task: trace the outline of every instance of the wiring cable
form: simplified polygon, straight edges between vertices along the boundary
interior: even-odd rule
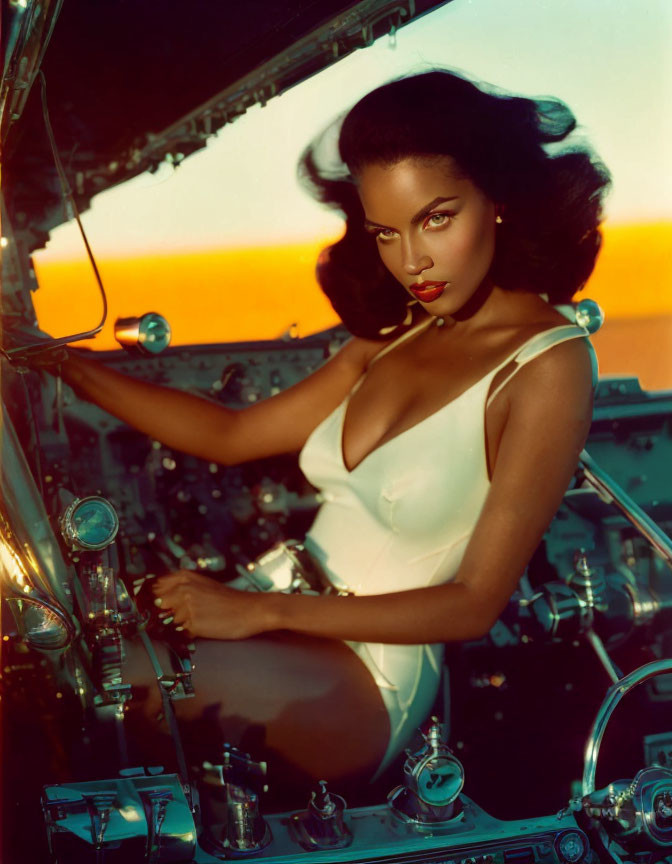
[[[40,69],[39,74],[41,85],[41,96],[44,122],[49,142],[60,183],[64,202],[69,204],[82,237],[93,272],[102,297],[103,309],[100,323],[93,329],[64,337],[31,343],[27,345],[3,349],[2,352],[8,360],[14,360],[44,351],[50,351],[73,342],[91,338],[101,331],[106,321],[108,310],[107,299],[101,277],[85,231],[81,222],[79,211],[59,154],[49,116],[47,100],[46,79],[43,73]]]

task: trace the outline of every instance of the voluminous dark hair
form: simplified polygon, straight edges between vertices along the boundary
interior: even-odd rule
[[[299,173],[317,199],[341,211],[347,221],[344,237],[321,253],[316,270],[321,287],[350,332],[366,338],[380,338],[379,329],[402,323],[409,295],[380,262],[375,238],[364,230],[364,214],[356,187],[357,174],[369,164],[392,165],[405,158],[449,155],[457,164],[457,168],[501,208],[503,223],[497,226],[495,254],[490,274],[495,283],[505,289],[546,294],[551,304],[568,303],[591,274],[601,244],[600,225],[602,197],[611,180],[607,170],[584,145],[559,146],[576,127],[574,115],[562,101],[549,98],[535,99],[488,91],[451,71],[436,70],[391,81],[366,95],[348,112],[339,129],[337,166],[325,164],[320,154],[327,136],[320,136],[306,149],[299,164]]]

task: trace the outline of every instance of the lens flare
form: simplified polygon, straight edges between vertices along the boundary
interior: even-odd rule
[[[7,538],[4,531],[0,531],[0,566],[5,576],[17,587],[28,594],[30,590],[27,571],[20,557]]]

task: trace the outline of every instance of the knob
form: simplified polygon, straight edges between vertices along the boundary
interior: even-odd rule
[[[150,312],[138,317],[117,318],[114,327],[115,337],[121,346],[130,351],[143,354],[159,354],[167,348],[171,340],[171,329],[167,320],[158,313]]]
[[[576,304],[575,315],[576,324],[586,329],[591,335],[598,331],[602,326],[604,322],[604,313],[600,306],[593,300],[586,298]]]
[[[353,837],[344,820],[344,814],[347,805],[343,797],[328,793],[326,781],[319,781],[318,788],[313,791],[306,811],[294,814],[290,817],[290,825],[295,839],[305,850],[331,849],[348,847],[352,842]]]

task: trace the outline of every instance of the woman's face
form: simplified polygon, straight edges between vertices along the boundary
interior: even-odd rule
[[[383,264],[413,297],[432,315],[453,316],[470,300],[485,278],[491,266],[495,245],[495,205],[471,180],[461,177],[453,159],[447,156],[425,158],[409,158],[392,165],[371,164],[363,168],[358,178],[360,198],[365,212],[365,229],[374,235]]]

